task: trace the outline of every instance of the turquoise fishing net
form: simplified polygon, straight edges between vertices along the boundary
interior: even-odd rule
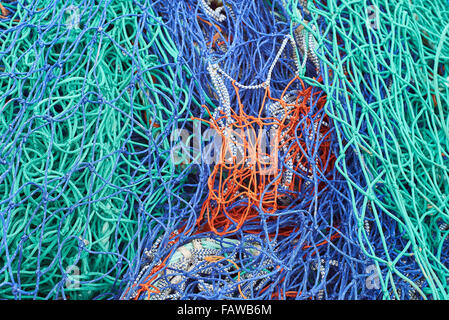
[[[444,0],[369,0],[262,1],[152,0],[1,1],[0,36],[0,299],[243,299],[447,299],[448,271],[449,59],[449,3]],[[309,90],[315,98],[305,99],[311,110],[300,118],[289,148],[302,148],[308,168],[294,170],[281,162],[280,169],[290,171],[294,179],[306,181],[272,217],[265,214],[262,204],[251,207],[261,220],[249,219],[233,233],[222,237],[209,230],[199,215],[210,192],[209,180],[214,166],[194,161],[210,141],[193,133],[180,145],[179,129],[193,132],[196,125],[208,130],[209,125],[196,119],[212,120],[214,112],[226,109],[222,92],[228,92],[232,112],[239,111],[232,79],[243,85],[239,92],[244,114],[251,120],[261,114],[264,97],[263,86],[253,89],[269,77],[272,97],[279,98],[286,86],[290,95]],[[218,87],[207,66],[217,64],[225,74]],[[245,199],[237,199],[226,207],[230,210],[244,206]],[[303,82],[287,87],[295,75]],[[173,155],[186,154],[190,156],[174,160]],[[326,172],[318,159],[326,159]]]

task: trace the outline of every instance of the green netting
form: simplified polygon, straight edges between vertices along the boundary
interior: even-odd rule
[[[404,298],[404,291],[399,288],[405,283],[417,290],[423,298],[448,299],[448,280],[447,242],[449,215],[449,166],[448,150],[449,136],[449,41],[449,6],[447,1],[343,1],[327,0],[308,6],[312,17],[310,24],[319,26],[316,31],[310,28],[318,43],[317,55],[325,62],[323,87],[329,98],[325,109],[337,125],[340,150],[336,165],[347,181],[352,197],[353,211],[358,221],[358,239],[366,255],[374,261],[381,275],[380,280],[384,298]],[[358,156],[356,165],[346,158],[352,148]],[[366,220],[372,221],[375,230],[370,233],[364,228]],[[293,21],[302,21],[297,12],[291,11]],[[362,175],[358,178],[354,164],[360,168]],[[297,1],[290,1],[294,8]],[[364,196],[359,201],[357,194]]]
[[[0,51],[4,52],[0,64],[8,75],[0,77],[0,134],[2,145],[0,152],[0,228],[3,232],[0,253],[0,284],[17,283],[0,287],[0,298],[59,298],[63,288],[66,297],[87,299],[99,296],[109,297],[117,292],[130,265],[138,258],[136,253],[149,228],[163,212],[162,204],[169,199],[161,185],[178,177],[175,167],[168,162],[170,146],[169,135],[160,135],[174,124],[173,116],[186,112],[187,91],[176,82],[176,69],[167,64],[175,62],[177,51],[166,31],[147,6],[144,11],[129,1],[98,2],[94,1],[37,1],[29,5],[25,2],[7,19],[0,19],[1,38]],[[150,147],[159,151],[154,158],[145,157],[143,150]],[[136,214],[140,210],[152,215]],[[149,47],[159,55],[149,52]]]

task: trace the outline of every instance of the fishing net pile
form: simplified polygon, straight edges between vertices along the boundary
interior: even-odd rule
[[[0,299],[444,299],[448,299],[449,171],[449,3],[445,0],[365,0],[354,2],[342,0],[184,0],[89,0],[75,1],[0,1]]]

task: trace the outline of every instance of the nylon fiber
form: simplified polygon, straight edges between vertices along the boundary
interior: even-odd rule
[[[449,250],[449,6],[446,0],[182,0],[1,0],[0,6],[0,299],[121,299],[125,300],[196,299],[330,300],[335,299],[449,299]]]

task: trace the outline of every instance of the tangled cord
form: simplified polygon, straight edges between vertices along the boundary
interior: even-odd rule
[[[315,1],[315,6],[308,6],[313,21],[320,21],[318,30],[323,35],[317,45],[321,48],[324,74],[323,90],[327,95],[326,112],[334,122],[340,150],[335,165],[348,184],[352,204],[352,211],[357,221],[357,238],[365,255],[371,259],[379,275],[378,286],[382,291],[377,298],[410,299],[448,299],[447,233],[448,203],[448,158],[447,109],[449,94],[447,77],[449,50],[446,41],[449,29],[446,22],[449,13],[446,1],[363,1],[357,4],[333,0],[329,1]],[[356,155],[356,159],[346,157],[351,149]]]
[[[320,87],[321,79],[317,80],[317,68],[308,52],[316,52],[295,41],[286,18],[278,15],[272,7],[228,0],[222,12],[231,12],[224,21],[219,21],[198,1],[155,3],[155,9],[164,19],[165,26],[169,29],[184,61],[199,85],[192,87],[191,95],[201,102],[200,108],[192,109],[192,128],[195,123],[206,124],[216,132],[215,139],[220,141],[216,161],[211,164],[186,158],[184,168],[196,173],[199,183],[206,186],[202,205],[192,219],[185,220],[173,246],[167,247],[168,236],[149,237],[146,248],[153,253],[151,260],[142,254],[141,269],[134,271],[136,280],[129,285],[122,298],[147,299],[202,299],[206,298],[261,299],[328,299],[369,297],[376,293],[366,288],[366,259],[361,252],[354,233],[355,221],[348,212],[351,206],[346,185],[333,166],[336,152],[333,125],[323,110],[327,98]],[[257,241],[272,267],[263,273],[263,266],[259,266],[244,275],[242,257],[249,236]],[[223,247],[214,252],[200,253],[194,250],[183,254],[182,246],[189,246],[200,237],[208,237],[220,242],[233,241],[238,254],[229,256]],[[268,146],[279,160],[273,167],[269,154],[261,151],[248,132],[255,133],[264,129],[277,133],[277,142]],[[200,154],[207,149],[207,141],[200,139],[196,146],[187,143],[182,147]],[[209,290],[201,283],[209,283],[213,289]],[[258,288],[252,292],[245,291],[247,287]],[[208,261],[202,258],[206,255],[213,255]],[[261,17],[269,17],[261,25]],[[195,257],[187,264],[186,257]]]
[[[70,4],[60,1],[2,1],[0,9],[0,298],[13,299],[246,299],[447,299],[448,259],[448,116],[449,82],[448,11],[446,1],[365,0],[354,3],[344,0],[272,0],[259,1],[171,0],[81,1]],[[218,145],[211,164],[204,160],[213,145]],[[212,138],[201,133],[215,133]]]
[[[178,217],[165,216],[166,206],[176,208],[183,201],[178,195],[183,192],[182,183],[188,176],[169,161],[171,147],[170,132],[177,128],[179,119],[190,117],[188,83],[178,78],[177,50],[147,1],[96,2],[82,1],[70,6],[64,1],[19,2],[2,3],[0,23],[1,48],[0,53],[0,227],[2,234],[0,245],[0,298],[14,299],[74,299],[115,298],[130,278],[127,273],[138,261],[142,244],[150,230],[157,236],[161,234],[161,226],[165,228],[175,224]]]

